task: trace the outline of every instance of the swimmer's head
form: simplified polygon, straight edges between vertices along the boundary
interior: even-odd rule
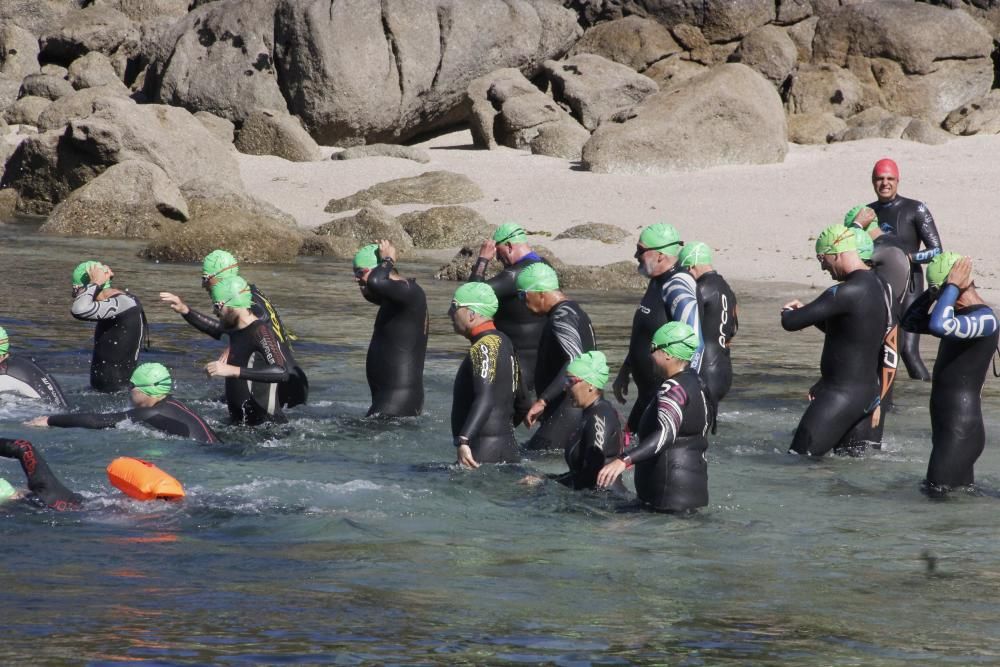
[[[928,284],[933,287],[938,288],[942,287],[946,282],[949,275],[955,263],[962,258],[961,254],[954,252],[943,252],[933,258],[927,267],[926,274]]]
[[[634,256],[638,263],[638,273],[647,278],[652,278],[660,275],[674,266],[678,255],[683,244],[677,231],[672,225],[665,223],[656,223],[646,227],[641,233]]]
[[[202,286],[207,289],[228,277],[237,276],[239,272],[239,267],[237,259],[230,252],[220,249],[216,249],[207,255],[203,260],[202,275]]]
[[[6,480],[0,477],[0,504],[2,504],[13,499],[17,496],[17,490]]]
[[[877,161],[874,166],[872,173],[872,181],[875,192],[880,202],[888,201],[894,198],[897,192],[899,182],[900,174],[898,166],[894,161],[888,158],[884,158]]]
[[[100,262],[93,260],[88,260],[77,265],[72,274],[72,286],[75,291],[90,284],[90,278],[89,273],[91,269],[103,266]],[[101,287],[105,289],[111,286],[110,280],[104,283]]]
[[[868,262],[871,260],[874,249],[874,243],[869,234],[861,228],[852,226],[850,229],[854,233],[856,238],[857,252],[859,256],[863,261]]]
[[[528,243],[527,233],[520,224],[512,222],[506,222],[500,225],[494,233],[492,239],[498,246],[505,243],[516,244]]]
[[[379,257],[378,252],[379,248],[379,244],[368,244],[358,250],[353,259],[353,268],[356,275],[358,270],[369,270],[375,268],[379,263]]]
[[[516,289],[520,292],[545,292],[558,290],[560,286],[557,274],[553,268],[544,262],[536,262],[523,270],[519,273],[516,282]]]
[[[147,396],[158,398],[168,395],[172,389],[172,379],[169,370],[162,364],[154,362],[147,362],[138,366],[132,374],[130,380],[132,387]]]
[[[857,244],[856,237],[853,231],[841,224],[837,224],[826,227],[816,240],[815,248],[817,255],[832,255],[857,250]]]
[[[566,375],[578,378],[600,390],[604,388],[609,377],[609,369],[605,354],[599,351],[590,351],[582,354],[574,358],[567,366]]]
[[[694,242],[684,246],[681,250],[677,260],[683,267],[688,268],[695,266],[706,265],[711,265],[712,261],[712,255],[710,247],[706,244],[702,242]]]
[[[499,305],[498,299],[495,292],[488,284],[480,282],[471,282],[461,286],[455,291],[452,301],[450,313],[454,314],[458,309],[464,308],[476,314],[488,319],[492,318],[497,312]]]
[[[248,283],[241,276],[231,276],[219,282],[211,287],[211,296],[216,312],[220,312],[224,307],[235,308],[249,308],[252,303],[252,294]]]
[[[0,357],[6,356],[9,351],[9,337],[6,331],[3,327],[0,327]]]
[[[672,321],[660,326],[653,336],[651,346],[653,352],[661,350],[671,357],[685,361],[690,361],[693,357],[698,348],[698,337],[692,327],[684,322]]]

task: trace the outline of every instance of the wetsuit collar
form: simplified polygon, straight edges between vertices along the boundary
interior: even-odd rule
[[[650,280],[665,281],[678,273],[687,273],[687,270],[682,267],[679,261],[678,261],[669,269],[654,277],[650,278]]]
[[[473,339],[486,332],[492,330],[496,328],[493,320],[489,320],[475,327],[470,331],[470,339]]]
[[[534,261],[542,261],[542,258],[533,251],[531,251],[525,255],[514,265],[519,264],[529,260]]]

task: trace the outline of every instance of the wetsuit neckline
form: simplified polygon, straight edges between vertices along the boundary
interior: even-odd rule
[[[542,261],[542,258],[533,251],[531,251],[521,258],[521,259],[514,263],[515,266],[529,260]]]
[[[477,337],[490,330],[494,330],[496,328],[493,320],[489,320],[477,326],[470,331],[470,339],[473,339]]]
[[[651,281],[664,281],[672,277],[678,273],[687,273],[687,271],[681,266],[678,260],[671,268],[656,276],[649,279]]]

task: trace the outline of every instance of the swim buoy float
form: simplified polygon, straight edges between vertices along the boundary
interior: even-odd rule
[[[107,472],[110,483],[130,497],[141,500],[165,499],[170,500],[183,498],[185,493],[181,484],[171,476],[153,464],[136,458],[128,457],[120,457],[111,462],[108,467]]]

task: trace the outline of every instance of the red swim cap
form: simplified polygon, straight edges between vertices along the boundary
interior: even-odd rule
[[[877,161],[874,166],[872,174],[873,177],[880,175],[890,175],[899,180],[899,167],[892,159],[884,158]]]

